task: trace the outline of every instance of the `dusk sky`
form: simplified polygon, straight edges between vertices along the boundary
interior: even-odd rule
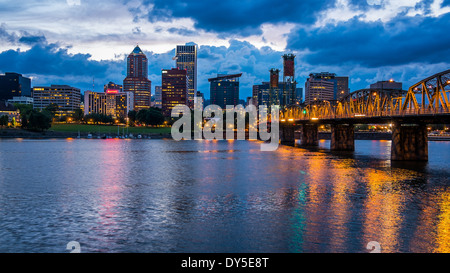
[[[205,1],[193,0],[135,0],[131,1],[113,0],[32,0],[20,1],[0,0],[0,73],[16,72],[32,78],[32,85],[68,84],[84,90],[92,90],[92,80],[95,79],[95,91],[103,91],[103,85],[111,81],[121,85],[126,73],[126,57],[138,43],[149,59],[149,77],[152,82],[152,93],[155,85],[161,85],[161,69],[174,67],[175,45],[193,42],[199,45],[198,62],[198,89],[209,99],[209,84],[207,79],[219,73],[242,73],[240,99],[251,95],[252,85],[268,81],[270,68],[282,68],[281,54],[293,52],[296,56],[296,78],[299,87],[303,87],[307,76],[313,72],[333,72],[340,76],[349,76],[351,92],[366,87],[377,81],[392,79],[403,82],[405,88],[426,77],[450,68],[450,0],[304,0],[300,1],[248,0]]]

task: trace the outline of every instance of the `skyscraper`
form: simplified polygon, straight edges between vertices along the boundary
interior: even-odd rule
[[[155,107],[160,108],[162,108],[162,86],[155,86]]]
[[[167,116],[171,116],[171,111],[175,106],[180,104],[187,105],[187,98],[188,86],[187,71],[183,69],[173,68],[169,70],[167,69],[162,69],[162,107],[163,115]]]
[[[188,84],[188,104],[191,108],[193,105],[194,97],[196,93],[197,89],[197,45],[191,45],[185,44],[187,45],[177,45],[176,50],[176,54],[175,58],[176,62],[176,67],[182,70],[184,69],[187,70]]]
[[[229,105],[235,106],[239,104],[239,79],[242,75],[242,73],[238,74],[226,75],[217,75],[217,77],[208,79],[210,83],[210,96],[211,104],[219,105],[222,109],[226,109],[226,106]]]
[[[123,92],[132,92],[134,96],[134,109],[138,111],[142,109],[150,108],[151,104],[151,82],[148,78],[148,60],[146,56],[137,45],[129,55],[127,59],[127,76],[123,82]]]
[[[6,100],[11,99],[14,97],[26,96],[31,97],[31,78],[24,77],[20,74],[16,73],[8,73],[8,72],[3,75],[0,75],[0,100]]]
[[[347,95],[348,95],[349,91],[349,77],[335,77],[337,84],[337,92],[336,99],[339,100],[340,100]]]

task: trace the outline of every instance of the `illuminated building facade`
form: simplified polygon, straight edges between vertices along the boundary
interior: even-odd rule
[[[184,69],[187,70],[188,86],[188,105],[192,108],[194,99],[197,89],[197,45],[177,45],[176,50],[176,54],[175,58],[176,62],[176,67],[182,70]]]
[[[123,86],[118,84],[112,83],[114,82],[109,82],[108,84],[104,85],[104,91],[105,93],[109,92],[110,93],[115,92],[119,93],[123,92]]]
[[[64,116],[65,115],[72,114],[75,110],[80,108],[81,100],[81,94],[80,89],[66,85],[51,85],[50,87],[38,86],[33,88],[32,92],[33,94],[33,109],[43,109],[52,104],[58,105],[60,111],[58,115]]]
[[[320,73],[311,73],[305,84],[305,103],[310,104],[316,101],[332,101],[336,100],[337,96],[337,85],[336,74],[325,72]]]
[[[222,109],[226,109],[226,106],[229,105],[235,106],[239,104],[239,79],[242,75],[242,73],[238,74],[226,75],[217,75],[217,77],[208,79],[210,83],[210,103],[220,106]]]
[[[84,114],[86,115],[95,113],[100,114],[111,116],[114,118],[125,118],[128,116],[128,112],[134,109],[134,96],[132,92],[120,92],[116,89],[107,89],[106,92],[101,93],[99,92],[86,91],[84,94]]]
[[[171,116],[171,111],[175,106],[180,104],[184,105],[188,105],[188,81],[187,70],[183,69],[174,68],[170,69],[163,69],[162,71],[161,108],[162,106],[163,115],[167,116]]]
[[[127,76],[123,82],[123,88],[124,92],[132,92],[134,96],[134,109],[138,111],[142,109],[148,109],[151,105],[151,82],[148,78],[148,60],[146,56],[137,45],[134,50],[130,53],[127,59]]]

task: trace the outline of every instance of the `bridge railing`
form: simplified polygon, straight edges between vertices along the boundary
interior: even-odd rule
[[[357,113],[337,113],[332,111],[327,114],[312,113],[300,111],[292,112],[287,112],[281,113],[285,120],[304,120],[327,119],[350,119],[365,118],[388,117],[417,116],[424,115],[429,115],[450,114],[450,109],[441,108],[439,109],[434,109],[431,107],[424,107],[426,108],[408,109],[404,110],[400,109],[380,111],[365,112]]]

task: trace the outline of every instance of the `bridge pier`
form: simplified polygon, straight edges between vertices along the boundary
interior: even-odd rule
[[[354,151],[355,149],[355,144],[354,125],[352,124],[335,124],[331,126],[331,150],[338,151]]]
[[[300,146],[318,146],[319,141],[318,134],[318,125],[316,124],[304,124],[302,125]]]
[[[392,129],[391,159],[397,161],[428,161],[428,135],[426,125],[422,124],[405,124],[395,123]]]
[[[296,127],[295,125],[291,124],[284,124],[280,126],[280,143],[284,145],[295,145],[295,131],[298,126]]]

